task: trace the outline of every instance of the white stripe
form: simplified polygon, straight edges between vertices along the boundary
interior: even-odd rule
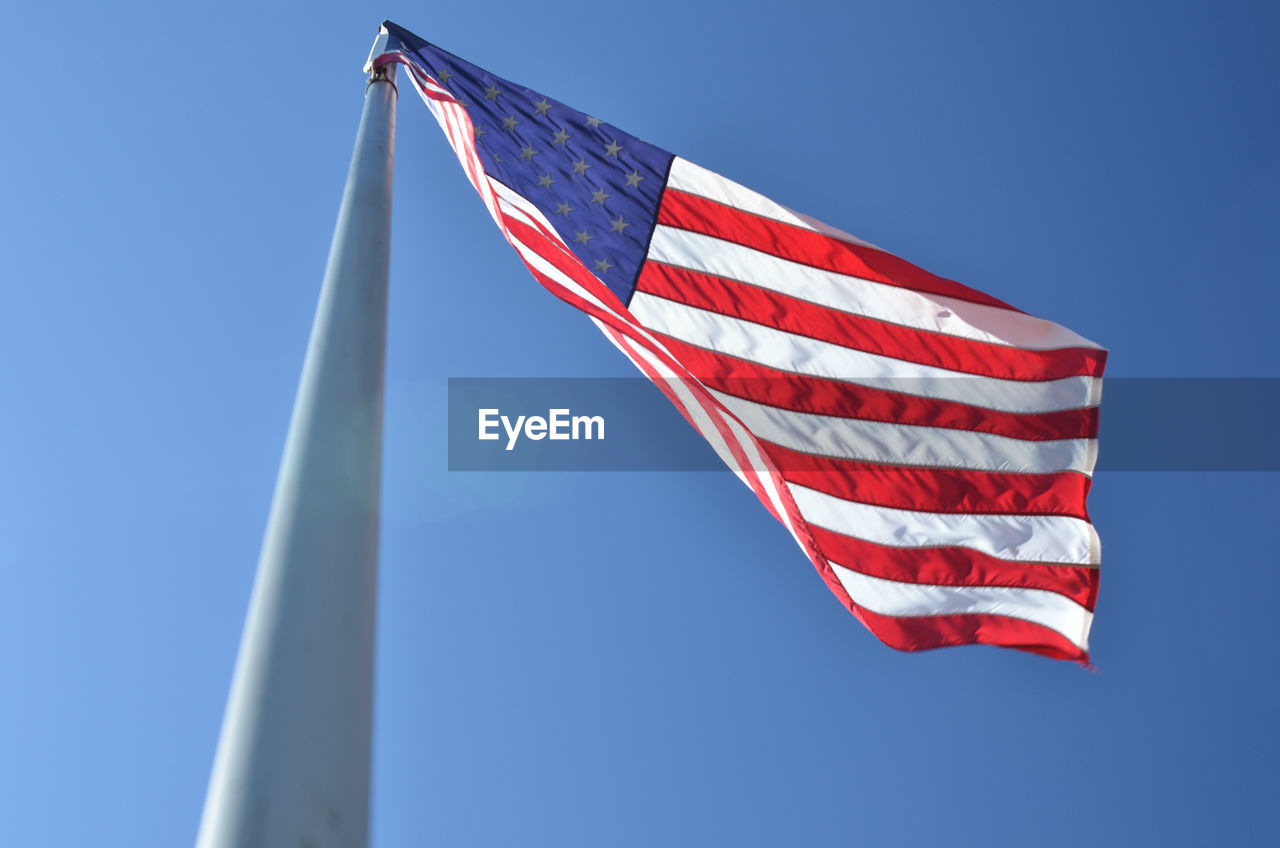
[[[519,239],[508,233],[508,240],[518,252],[524,262],[532,269],[552,279],[557,285],[602,310],[613,314],[617,314],[580,284]]]
[[[796,531],[791,515],[784,502],[782,490],[786,485],[770,468],[766,463],[754,434],[742,424],[728,416],[722,416],[742,448],[749,468],[758,469],[757,477],[761,482],[771,503],[787,529],[807,556],[810,552]]]
[[[657,261],[742,282],[835,309],[916,329],[995,344],[1032,349],[1053,349],[1075,347],[1098,348],[1096,344],[1057,324],[1019,312],[872,281],[795,262],[716,237],[660,225],[655,228],[647,257]]]
[[[624,336],[592,316],[592,319],[606,336],[639,370],[644,371],[637,359],[642,359],[662,375],[666,385],[677,394],[679,404],[687,413],[695,429],[705,438],[728,468],[734,472],[744,484],[750,485],[718,430],[708,417],[704,408],[681,384],[679,378],[665,376],[673,373],[657,358],[647,354],[642,346],[633,344]]]
[[[527,204],[517,205],[510,199],[513,195],[509,189],[499,182],[490,180],[496,192],[498,206],[507,218],[537,229],[543,226],[550,226],[539,210]],[[562,237],[553,228],[549,235],[542,233],[544,244],[548,244],[559,251],[561,260],[580,266],[582,261],[565,245]],[[620,317],[626,317],[629,324],[636,325],[634,319],[628,316],[624,316],[616,310],[606,305],[574,278],[564,274],[566,287],[573,286],[576,293],[584,297],[591,297],[593,303]],[[517,194],[513,197],[525,200]],[[599,279],[592,276],[593,281]],[[563,274],[562,269],[556,269]]]
[[[600,309],[623,319],[634,326],[656,345],[661,346],[659,342],[637,325],[631,317],[618,312],[609,306],[595,294],[512,234],[503,226],[507,238],[528,266],[555,281],[558,285]],[[540,211],[520,195],[515,193],[499,182],[491,179],[487,182],[498,197],[498,204],[503,214],[532,225],[537,221],[551,227]],[[568,249],[561,239],[543,236],[549,241],[559,247],[576,263],[582,264]]]
[[[411,57],[396,51],[396,55],[403,57],[411,74],[415,76],[420,84],[420,88],[428,89],[452,99],[453,94],[441,86],[434,78],[431,74],[423,70],[414,63]]]
[[[694,382],[691,378],[681,379],[656,355],[593,318],[596,324],[625,355],[640,369],[637,357],[643,358],[665,383],[679,398],[680,406],[690,413],[695,427],[708,441],[721,459],[748,487],[753,489],[750,480],[755,480],[766,498],[792,537],[808,556],[809,552],[796,529],[791,515],[785,505],[779,482],[768,469],[753,435],[735,420],[714,407],[703,403],[689,388],[687,383]],[[727,426],[745,459],[745,465],[734,456],[722,434],[708,416],[713,413]]]
[[[955,587],[904,583],[866,575],[832,562],[834,572],[854,602],[877,614],[899,617],[934,616],[964,614],[994,614],[1025,620],[1054,630],[1082,650],[1088,651],[1088,635],[1094,615],[1067,597],[1046,590],[1010,587]]]
[[[1014,413],[1038,413],[1094,406],[1100,401],[1101,379],[1090,377],[1070,377],[1038,382],[1009,380],[963,373],[857,350],[694,307],[637,291],[633,296],[629,308],[639,321],[653,330],[703,348],[786,371]]]
[[[1096,460],[1096,440],[1080,439],[1033,441],[980,432],[813,414],[765,405],[710,389],[715,398],[742,421],[757,437],[803,453],[888,464],[1018,473],[1075,472],[1090,476]]]
[[[526,225],[538,230],[539,221],[529,215],[521,208],[513,204],[505,197],[498,196],[498,205],[504,215],[509,219]],[[562,239],[554,232],[546,238],[559,249],[565,250]],[[494,183],[496,187],[501,187],[501,183]]]
[[[443,107],[446,116],[448,136],[457,153],[460,162],[468,179],[472,182],[499,228],[505,230],[498,212],[496,199],[491,191],[485,191],[489,184],[474,144],[474,129],[465,108],[452,100]]]
[[[1100,558],[1100,546],[1096,532],[1088,522],[1071,516],[1051,515],[958,514],[920,512],[859,503],[839,498],[792,482],[789,487],[800,511],[806,521],[844,535],[883,545],[906,548],[966,547],[1006,561],[1085,565],[1097,565]]]
[[[840,240],[879,250],[874,246],[848,233],[790,209],[764,196],[711,171],[677,156],[672,162],[668,182],[669,187],[737,208],[750,213],[821,233]]]
[[[491,188],[509,214],[518,213],[519,218],[535,228],[541,228],[556,235],[552,240],[566,255],[581,263],[568,247],[552,222],[530,201],[522,195],[494,178],[487,178]]]

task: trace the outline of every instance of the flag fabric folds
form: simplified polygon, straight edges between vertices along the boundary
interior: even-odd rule
[[[387,22],[387,44],[373,64],[400,63],[437,120],[498,227],[542,286],[589,315],[609,340],[657,385],[798,542],[834,594],[882,641],[903,651],[982,642],[1085,663],[1098,585],[1099,541],[1085,508],[1096,452],[1104,349],[1076,334],[959,283],[944,279],[546,96],[478,68]]]

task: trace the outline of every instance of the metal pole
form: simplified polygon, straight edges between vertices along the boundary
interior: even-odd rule
[[[386,319],[396,92],[394,65],[378,70],[369,84],[279,474],[197,839],[197,848],[364,848],[368,838],[368,821]]]

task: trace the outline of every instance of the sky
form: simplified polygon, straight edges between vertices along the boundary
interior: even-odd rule
[[[0,94],[8,123],[0,147],[0,845],[169,847],[194,841],[273,485],[363,97],[362,65],[381,19],[388,18],[483,67],[552,96],[927,268],[1065,325],[1111,349],[1108,377],[1280,377],[1280,99],[1280,11],[1265,3],[729,2],[419,4],[415,3],[22,4],[2,3],[0,37],[11,73]],[[426,109],[404,86],[398,116],[387,383],[371,841],[374,846],[1028,845],[1261,844],[1280,840],[1277,473],[1099,472],[1089,506],[1103,543],[1101,591],[1091,641],[1094,670],[984,646],[903,655],[882,645],[842,608],[783,529],[729,472],[448,472],[446,381],[452,377],[630,377],[632,368],[584,317],[540,288],[501,239]]]

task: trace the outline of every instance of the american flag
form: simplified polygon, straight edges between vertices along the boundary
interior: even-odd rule
[[[1074,332],[909,263],[549,97],[485,71],[387,21],[385,44],[372,64],[400,63],[439,123],[498,227],[542,286],[582,311],[662,391],[797,541],[833,593],[882,641],[904,651],[983,642],[1088,663],[1088,638],[1097,594],[1100,545],[1085,508],[1096,454],[1097,416],[1106,352]]]

